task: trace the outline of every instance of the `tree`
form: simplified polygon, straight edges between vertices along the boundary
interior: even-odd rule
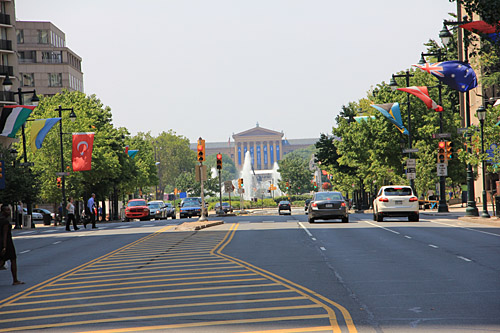
[[[285,192],[286,183],[289,184],[288,194],[298,194],[311,191],[312,188],[311,183],[313,173],[309,170],[307,162],[301,157],[293,153],[291,153],[286,155],[284,159],[279,162],[279,167],[278,171],[281,175],[281,180],[277,183],[281,190]]]

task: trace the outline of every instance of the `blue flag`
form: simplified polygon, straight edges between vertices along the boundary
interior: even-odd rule
[[[404,126],[402,122],[401,114],[399,106],[399,103],[388,103],[384,104],[376,104],[370,105],[379,111],[395,125],[401,133],[408,135],[410,135],[408,131]]]
[[[476,74],[470,65],[470,64],[458,61],[447,61],[430,64],[429,62],[422,65],[412,65],[433,75],[445,84],[458,91],[465,92],[476,87],[477,85],[477,78]]]

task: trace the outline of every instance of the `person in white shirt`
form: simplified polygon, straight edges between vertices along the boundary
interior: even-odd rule
[[[66,208],[67,212],[66,231],[70,231],[70,225],[72,220],[74,232],[75,231],[79,229],[77,226],[75,217],[74,212],[75,208],[73,203],[73,199],[74,198],[70,197]]]

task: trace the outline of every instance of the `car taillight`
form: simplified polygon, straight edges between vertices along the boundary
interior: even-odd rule
[[[347,206],[346,205],[345,202],[342,202],[341,205],[343,207]]]
[[[378,199],[380,200],[379,201],[383,202],[387,202],[390,200],[388,198],[382,197]]]
[[[418,198],[416,197],[410,197],[409,201],[412,202],[418,201]]]
[[[312,205],[310,206],[317,207],[317,203],[314,202],[310,204]]]

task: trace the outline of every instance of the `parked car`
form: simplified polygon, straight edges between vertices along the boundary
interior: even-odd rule
[[[185,202],[186,203],[192,202],[197,203],[201,205],[202,202],[201,197],[186,197],[188,198],[184,198],[181,202],[181,206],[183,206]]]
[[[127,222],[134,219],[146,220],[150,218],[150,210],[146,203],[147,202],[143,199],[133,199],[128,201],[125,211],[125,221]]]
[[[382,186],[373,202],[373,218],[375,221],[382,222],[385,217],[408,217],[408,221],[419,222],[419,204],[418,199],[410,186],[400,186],[396,185],[394,186]]]
[[[32,217],[33,221],[43,222],[44,220],[43,214],[38,212],[35,212],[33,209],[32,213]],[[26,215],[28,214],[27,208],[23,208],[23,214]]]
[[[291,215],[291,203],[288,201],[280,201],[278,205],[278,212],[280,216],[282,213],[282,211],[288,211],[288,214]]]
[[[348,223],[349,219],[348,208],[343,196],[340,192],[321,192],[315,193],[309,205],[308,212],[308,223],[314,223],[318,219],[341,219],[343,223]]]
[[[308,212],[309,205],[312,199],[306,199],[305,202],[305,208],[304,206],[305,213],[307,216]]]
[[[166,203],[165,206],[165,216],[166,218],[171,217],[172,219],[176,219],[176,211],[175,206],[174,206],[170,203]]]
[[[186,217],[201,216],[201,206],[202,205],[197,202],[193,201],[189,201],[183,203],[180,208],[180,218]]]
[[[149,217],[154,219],[157,220],[161,219],[165,217],[165,205],[163,201],[151,201],[147,203],[150,211],[149,213]]]
[[[229,205],[230,204],[226,202],[222,202],[222,209],[224,212],[225,213],[231,212],[233,211],[233,207]],[[217,202],[214,208],[216,212],[220,210],[220,202]]]
[[[40,208],[35,208],[34,207],[33,212],[39,213],[43,215],[43,221],[44,225],[50,225],[53,218],[53,212],[52,214],[49,210]]]

